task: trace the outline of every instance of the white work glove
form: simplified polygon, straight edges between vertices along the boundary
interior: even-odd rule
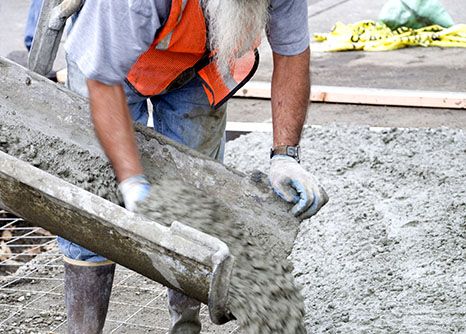
[[[318,212],[322,206],[328,202],[328,196],[324,190],[319,184],[317,180],[298,163],[294,158],[284,155],[276,155],[271,160],[269,179],[275,193],[285,201],[295,204],[291,210],[292,214],[302,220],[309,218]]]
[[[127,210],[131,211],[135,211],[138,202],[142,201],[148,196],[150,192],[151,186],[147,179],[144,175],[137,175],[124,180],[120,183],[118,187],[123,197],[124,203]]]

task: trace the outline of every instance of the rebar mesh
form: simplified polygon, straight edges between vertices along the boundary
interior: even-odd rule
[[[0,209],[0,242],[2,246],[0,252],[0,333],[66,333],[66,315],[63,300],[64,289],[63,284],[63,261],[56,244],[55,237],[41,228],[29,226],[25,221]],[[163,286],[121,266],[117,266],[112,295],[104,333],[168,333],[169,316],[166,304],[166,290]],[[201,317],[203,324],[203,333],[240,333],[234,322],[221,327],[213,325],[209,319],[207,307],[203,305],[201,309]]]

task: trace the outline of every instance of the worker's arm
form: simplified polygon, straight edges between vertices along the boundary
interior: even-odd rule
[[[134,211],[138,202],[142,200],[148,196],[150,189],[150,185],[143,174],[143,169],[141,164],[132,123],[124,91],[121,85],[107,85],[95,80],[87,80],[92,117],[96,133],[105,153],[111,162],[113,166],[119,185],[119,189],[123,196],[125,207],[129,210]]]
[[[142,174],[143,170],[141,165],[134,132],[131,118],[127,104],[124,91],[122,85],[107,85],[95,80],[87,80],[93,122],[97,136],[102,146],[114,169],[118,181],[120,182],[130,177]]]
[[[88,84],[92,114],[96,132],[105,152],[112,164],[119,183],[119,188],[123,196],[126,208],[133,210],[136,202],[145,196],[148,192],[148,183],[142,175],[142,169],[137,148],[130,115],[122,85],[129,70],[141,54],[149,48],[153,41],[156,33],[160,28],[167,17],[169,10],[163,1],[118,1],[92,0],[85,3],[65,45],[68,61],[74,63],[84,77],[88,78]]]
[[[274,53],[273,57],[274,63],[274,68],[272,80],[272,107],[273,129],[273,146],[295,146],[299,144],[302,130],[305,121],[309,103],[310,87],[310,51],[308,47],[304,52],[293,56],[284,56]],[[301,219],[306,219],[317,213],[328,200],[327,194],[314,177],[308,172],[292,157],[285,155],[277,155],[272,158],[269,177],[274,191],[285,201],[295,204],[292,209],[292,213]]]
[[[273,52],[272,100],[273,136],[273,145],[276,146],[288,145],[293,146],[298,145],[306,116],[309,103],[310,87],[310,51],[309,48],[300,54],[295,56],[283,56]]]

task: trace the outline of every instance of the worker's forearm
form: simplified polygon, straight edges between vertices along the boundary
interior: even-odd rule
[[[272,80],[272,119],[273,117],[274,146],[289,145],[297,145],[300,139],[302,130],[305,121],[309,103],[310,85],[310,72],[309,68],[310,60],[310,50],[308,49],[301,54],[294,56],[282,56],[274,53],[273,58],[274,64],[274,68]]]
[[[126,100],[126,98],[122,85],[109,86],[94,80],[87,80],[92,116],[94,125],[97,136],[106,154],[113,166],[118,181],[120,182],[134,175],[142,174],[143,170],[141,165],[132,123]]]

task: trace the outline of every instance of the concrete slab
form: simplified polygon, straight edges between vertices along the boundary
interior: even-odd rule
[[[439,129],[369,129],[356,126],[325,126],[319,129],[306,129],[302,141],[302,166],[315,173],[330,195],[330,202],[311,220],[303,223],[291,257],[306,299],[308,333],[417,333],[465,333],[465,282],[464,235],[466,219],[466,177],[465,132],[461,130]],[[257,133],[241,137],[227,145],[226,163],[246,171],[257,169],[267,170],[270,161],[265,153],[272,143],[270,135]]]
[[[370,87],[401,89],[449,90],[451,91],[464,89],[466,81],[460,70],[465,68],[466,49],[456,48],[445,49],[435,48],[412,48],[386,52],[347,52],[329,53],[313,52],[312,60],[313,84],[324,85]],[[351,0],[335,0],[325,1],[308,0],[309,6],[309,22],[311,37],[314,32],[329,32],[336,22],[351,23],[369,19],[376,20],[385,1]],[[262,62],[254,79],[264,81],[270,80],[272,67],[270,46],[264,42],[260,48]],[[466,23],[466,17],[465,4],[451,0],[447,0],[442,2],[456,23]]]
[[[447,49],[433,48],[411,48],[387,52],[350,52],[324,53],[312,52],[312,84],[319,85],[401,89],[452,91],[466,91],[466,79],[463,74],[466,66],[466,49],[456,48]],[[464,128],[466,124],[466,116],[464,111],[455,111],[439,109],[402,108],[327,104],[312,104],[307,122],[314,124],[345,123],[362,124],[374,126],[425,127],[451,126]],[[337,21],[350,23],[365,19],[376,19],[385,1],[351,0],[308,0],[310,32],[328,32]],[[229,121],[271,121],[270,105],[267,101],[235,99],[230,102]],[[263,43],[260,50],[262,62],[253,80],[270,80],[272,66],[270,49],[267,43]],[[453,0],[441,1],[456,23],[466,23],[466,14],[464,4]]]

